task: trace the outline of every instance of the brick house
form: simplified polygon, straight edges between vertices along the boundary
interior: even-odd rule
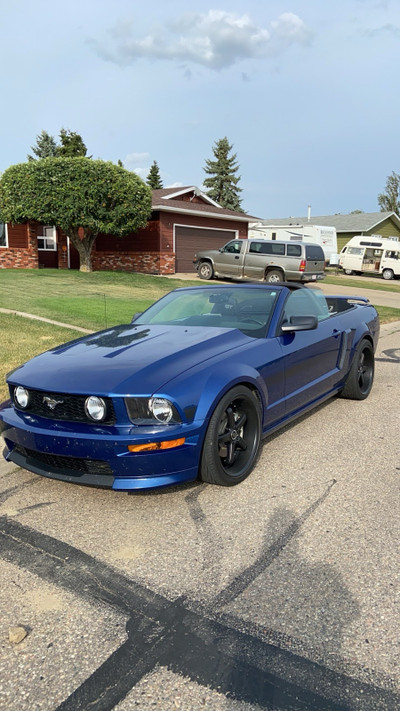
[[[97,238],[92,251],[92,265],[94,270],[134,271],[152,274],[167,274],[193,271],[193,257],[196,249],[219,248],[231,239],[248,237],[248,223],[256,219],[242,213],[222,208],[196,186],[154,190],[152,196],[152,211],[146,227],[124,237],[100,234]],[[66,234],[56,227],[31,222],[14,226],[0,223],[0,268],[79,268],[79,256]]]

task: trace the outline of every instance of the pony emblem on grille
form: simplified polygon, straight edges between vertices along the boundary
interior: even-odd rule
[[[43,398],[43,402],[53,411],[58,404],[62,404],[65,400],[57,400],[54,398],[48,396],[44,396]]]

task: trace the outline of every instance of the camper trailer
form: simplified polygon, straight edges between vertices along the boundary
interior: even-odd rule
[[[281,225],[277,226],[271,225],[267,225],[262,222],[249,223],[249,237],[273,240],[296,241],[302,241],[320,245],[324,252],[326,263],[335,262],[335,257],[337,257],[337,237],[335,227],[325,226],[321,226],[310,224],[296,225]]]
[[[352,237],[341,251],[339,257],[339,265],[346,274],[380,274],[384,279],[389,280],[400,276],[400,242],[395,238],[383,238],[379,235],[374,235],[366,236],[361,235]]]

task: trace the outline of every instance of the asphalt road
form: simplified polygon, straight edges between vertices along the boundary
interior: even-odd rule
[[[197,483],[160,492],[127,494],[86,488],[45,479],[4,462],[0,463],[0,640],[0,707],[8,711],[129,710],[244,711],[264,709],[316,711],[345,709],[394,711],[400,707],[399,590],[398,546],[399,534],[399,471],[400,323],[384,326],[377,355],[376,380],[370,397],[362,403],[336,398],[265,442],[257,467],[249,479],[231,490]],[[20,643],[9,642],[9,629],[20,625],[29,633]]]

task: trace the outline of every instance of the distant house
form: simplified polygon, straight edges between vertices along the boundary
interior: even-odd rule
[[[195,186],[154,190],[152,196],[152,212],[146,227],[124,237],[101,234],[97,238],[92,253],[93,270],[134,271],[155,274],[165,274],[194,271],[193,258],[197,249],[219,248],[231,239],[248,237],[248,223],[256,218],[223,208]],[[68,236],[56,227],[31,222],[14,226],[0,223],[0,268],[79,268],[79,257]]]
[[[302,225],[311,224],[323,226],[331,226],[336,228],[338,241],[338,247],[339,251],[347,242],[353,236],[361,234],[365,235],[378,234],[384,237],[394,236],[400,238],[400,217],[394,212],[375,212],[373,213],[354,213],[345,215],[341,214],[319,216],[305,217],[293,217],[261,220],[262,224],[275,226],[284,225]]]

